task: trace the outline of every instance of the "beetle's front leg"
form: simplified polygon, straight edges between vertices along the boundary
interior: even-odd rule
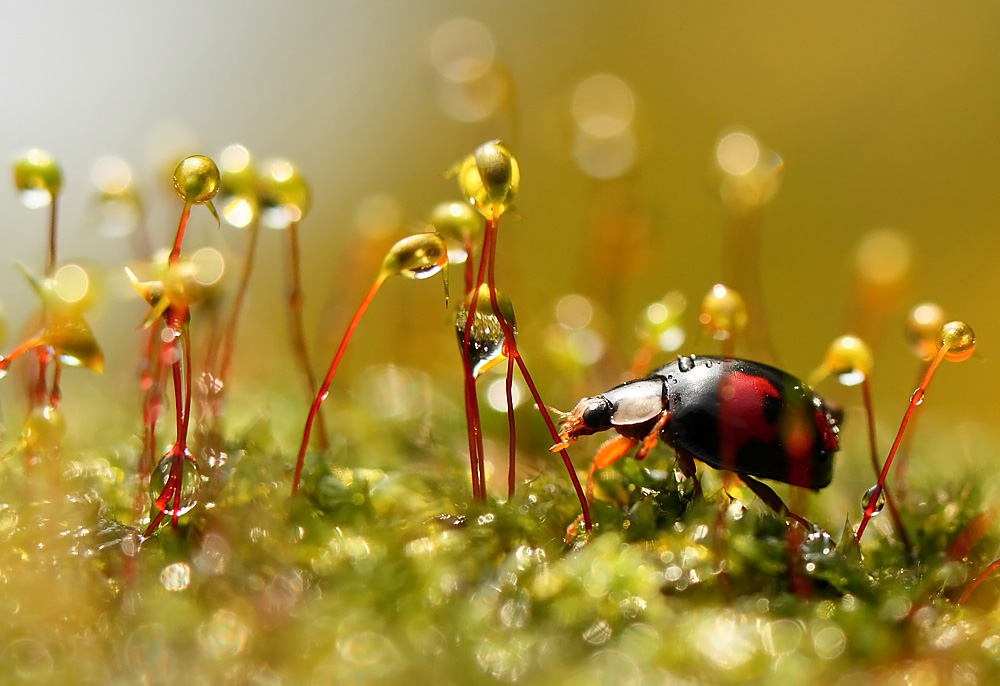
[[[642,440],[640,447],[636,455],[636,460],[641,460],[645,458],[648,453],[656,444],[663,428],[670,419],[670,411],[663,410],[651,429]]]
[[[588,500],[592,499],[594,492],[594,475],[597,469],[609,466],[624,456],[638,443],[639,439],[630,438],[625,436],[618,436],[603,443],[598,450],[593,459],[589,469],[586,487],[586,493]]]

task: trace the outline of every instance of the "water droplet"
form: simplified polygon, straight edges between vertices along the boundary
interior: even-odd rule
[[[191,570],[189,564],[182,562],[177,562],[166,566],[162,569],[160,577],[161,583],[166,590],[172,592],[177,592],[185,590],[189,587],[191,580]]]
[[[830,534],[821,530],[810,533],[800,546],[800,553],[807,572],[814,572],[818,569],[830,564],[836,559],[836,545]]]
[[[836,375],[840,383],[845,386],[854,386],[858,385],[864,381],[866,377],[865,373],[859,370],[853,370]]]
[[[26,449],[32,456],[40,456],[51,453],[58,449],[61,444],[66,432],[66,426],[61,412],[53,406],[45,405],[34,408],[27,416],[22,426],[22,437]]]
[[[695,365],[693,357],[679,356],[678,359],[678,367],[679,371],[683,372],[687,372],[692,370]]]
[[[235,656],[241,652],[251,632],[235,613],[228,610],[217,610],[208,621],[199,626],[197,631],[198,645],[204,654],[213,659],[221,659]]]
[[[203,574],[215,576],[223,574],[226,570],[231,556],[231,549],[227,540],[219,534],[210,533],[205,536],[192,556],[192,561],[197,569]]]
[[[172,449],[159,461],[150,478],[149,491],[153,499],[155,507],[171,517],[184,515],[196,505],[201,482],[200,472],[196,462],[189,451],[185,450],[181,454]],[[170,477],[177,461],[181,461],[179,479],[179,484]],[[178,487],[179,489],[179,504],[177,504]]]
[[[882,510],[885,504],[885,494],[884,490],[880,490],[878,499],[871,516],[877,516]],[[862,498],[862,508],[866,509],[870,500],[878,488],[877,484],[866,490],[866,491]]]
[[[52,675],[54,667],[54,660],[48,649],[41,642],[24,638],[15,640],[8,644],[0,656],[0,661],[5,665],[5,672],[11,673],[17,677],[17,681],[42,683],[48,681]]]
[[[507,643],[486,639],[481,643],[476,652],[476,660],[483,672],[497,680],[514,682],[521,679],[529,668],[529,646],[526,639],[513,638]]]
[[[499,319],[492,309],[488,293],[483,298],[485,286],[480,293],[471,327],[467,354],[472,367],[473,375],[477,376],[504,359],[504,336]],[[498,303],[506,321],[512,328],[516,336],[516,324],[509,298],[498,292]],[[463,306],[457,313],[455,325],[460,349],[463,344],[465,327],[467,320],[467,307]]]
[[[598,619],[582,633],[584,640],[592,645],[600,645],[607,642],[612,636],[613,630],[610,624],[605,619]]]

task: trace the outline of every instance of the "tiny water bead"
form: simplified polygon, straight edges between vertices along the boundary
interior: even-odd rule
[[[186,562],[176,562],[165,566],[161,571],[160,578],[160,583],[166,591],[173,592],[178,592],[186,590],[190,586],[191,580],[191,568]]]
[[[155,467],[150,477],[149,490],[155,508],[170,517],[181,517],[196,506],[201,484],[201,475],[197,462],[186,448],[181,455],[172,450],[167,453]],[[178,501],[176,487],[172,482],[172,472],[177,469],[176,464],[179,459],[182,464],[180,471],[180,488]]]
[[[22,199],[25,205],[32,208],[47,206],[60,192],[62,185],[62,173],[58,164],[51,154],[39,149],[32,149],[14,162],[13,169],[14,182],[17,189],[22,195]]]
[[[878,488],[877,483],[866,490],[861,499],[862,510],[866,508],[874,495],[878,490],[878,498],[871,513],[871,516],[876,516],[883,510],[885,503],[885,495],[884,490]]]
[[[860,541],[869,520],[872,515],[878,499],[882,495],[888,473],[903,438],[908,422],[918,406],[922,404],[928,386],[942,360],[947,359],[957,362],[965,360],[972,355],[975,349],[975,336],[971,326],[964,322],[956,320],[945,324],[941,329],[937,337],[939,348],[936,354],[930,361],[919,385],[912,395],[891,448],[876,484],[870,496],[862,519],[856,534],[856,540]]]
[[[800,553],[808,573],[832,564],[837,557],[836,544],[830,534],[825,531],[819,530],[808,534],[800,547]]]

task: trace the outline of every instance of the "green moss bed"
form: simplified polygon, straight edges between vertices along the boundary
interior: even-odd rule
[[[331,399],[328,415],[338,439],[328,453],[309,453],[301,494],[290,498],[291,454],[273,438],[269,420],[255,420],[204,467],[197,505],[173,529],[168,523],[140,545],[138,534],[150,500],[136,502],[134,441],[98,454],[61,454],[57,463],[27,464],[18,456],[3,462],[6,498],[0,506],[0,655],[3,683],[76,684],[451,684],[517,682],[536,684],[991,684],[1000,676],[1000,625],[997,621],[997,584],[987,581],[962,606],[956,600],[999,548],[990,510],[975,485],[912,485],[899,504],[913,548],[908,554],[880,517],[859,548],[847,526],[807,532],[770,512],[744,488],[722,482],[718,472],[702,468],[706,496],[695,496],[690,482],[677,478],[669,449],[657,448],[644,463],[627,459],[599,474],[594,534],[565,537],[580,508],[558,459],[524,468],[538,475],[520,483],[513,498],[472,502],[463,450],[464,424],[456,413],[413,422],[379,420]],[[859,518],[860,506],[842,517]]]

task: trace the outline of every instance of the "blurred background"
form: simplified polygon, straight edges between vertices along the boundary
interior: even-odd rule
[[[386,245],[415,229],[438,202],[460,199],[456,184],[443,173],[481,142],[502,137],[521,163],[522,183],[515,210],[500,222],[497,279],[517,308],[522,353],[539,378],[547,403],[568,410],[580,396],[616,384],[638,345],[636,329],[650,305],[674,289],[687,298],[672,345],[684,352],[719,353],[720,344],[698,330],[698,302],[716,281],[750,280],[766,317],[754,319],[779,365],[804,378],[818,365],[830,340],[849,331],[867,337],[875,351],[874,395],[887,442],[914,386],[920,365],[902,334],[907,310],[929,299],[975,328],[980,343],[974,359],[942,368],[923,409],[927,423],[953,426],[957,449],[975,455],[997,426],[996,294],[1000,243],[1000,7],[986,3],[954,5],[939,13],[898,2],[855,10],[794,3],[714,8],[677,3],[357,2],[16,3],[6,9],[0,28],[4,107],[0,109],[0,153],[10,160],[33,146],[50,151],[63,167],[59,257],[94,265],[105,294],[89,316],[108,358],[104,377],[67,373],[66,406],[88,407],[131,428],[139,425],[135,377],[145,306],[125,281],[122,266],[142,263],[142,241],[95,209],[94,164],[109,155],[129,163],[153,246],[169,245],[181,208],[168,183],[177,158],[199,152],[216,158],[227,144],[242,143],[257,160],[283,155],[298,165],[312,187],[312,209],[301,225],[307,330],[316,367],[325,367],[351,313],[373,280]],[[460,365],[439,284],[390,280],[379,294],[344,361],[345,380],[371,364],[392,362],[436,375],[460,407]],[[264,231],[238,349],[233,393],[249,399],[272,388],[299,388],[285,332],[285,238],[279,231]],[[37,302],[14,262],[42,271],[48,213],[22,205],[10,181],[0,197],[3,242],[0,299],[11,326],[5,349],[13,347]],[[212,245],[237,264],[246,236],[196,207],[184,251]],[[583,351],[567,364],[556,339],[585,326]],[[757,174],[748,198],[726,182],[746,173]],[[850,404],[858,397],[829,382],[824,390]],[[568,294],[582,294],[572,307],[557,318],[557,304]],[[760,358],[760,348],[738,338],[737,353]]]

